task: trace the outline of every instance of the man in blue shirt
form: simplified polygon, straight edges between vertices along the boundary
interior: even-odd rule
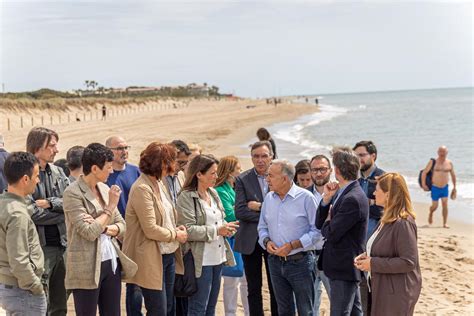
[[[131,164],[127,162],[130,148],[124,138],[117,136],[111,136],[106,141],[105,145],[112,150],[114,157],[112,164],[113,168],[113,173],[108,177],[107,184],[109,187],[113,185],[118,185],[122,191],[119,201],[117,206],[123,218],[124,218],[130,190],[133,184],[140,175],[139,168],[135,165]],[[143,300],[140,288],[137,285],[126,283],[126,310],[128,316],[141,316],[142,300]]]
[[[269,188],[272,192],[267,194],[263,203],[258,227],[259,243],[269,254],[268,258],[270,274],[280,315],[295,315],[294,297],[296,301],[296,307],[299,315],[312,315],[314,302],[315,262],[314,252],[316,243],[322,240],[321,234],[315,227],[317,204],[316,200],[311,192],[294,184],[293,180],[295,173],[295,167],[285,160],[275,160],[271,164],[267,178]]]

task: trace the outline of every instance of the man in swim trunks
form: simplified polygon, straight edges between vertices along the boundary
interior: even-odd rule
[[[449,178],[450,174],[453,185],[451,196],[453,200],[456,196],[456,177],[454,172],[453,163],[447,158],[448,150],[446,146],[442,146],[438,148],[438,157],[435,162],[432,178],[432,187],[431,191],[432,205],[430,206],[428,223],[433,224],[433,214],[436,210],[439,203],[439,199],[441,199],[442,204],[443,228],[450,228],[447,224],[448,210],[449,182]],[[430,158],[430,160],[422,173],[422,186],[425,191],[430,191],[426,184],[426,176],[432,167],[433,162]]]

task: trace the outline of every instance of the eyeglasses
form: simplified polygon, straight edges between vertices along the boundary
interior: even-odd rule
[[[323,168],[311,168],[311,172],[315,174],[322,173],[320,174],[324,174],[331,168],[325,167],[321,167]]]
[[[255,154],[251,156],[253,157],[251,158],[256,159],[267,159],[271,156],[267,154],[259,155]]]
[[[119,146],[121,147],[110,148],[111,150],[122,151],[127,151],[131,149],[131,146]]]

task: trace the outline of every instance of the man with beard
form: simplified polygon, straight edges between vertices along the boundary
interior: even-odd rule
[[[133,184],[138,178],[140,174],[139,168],[135,165],[131,164],[127,162],[130,147],[125,140],[125,139],[119,136],[112,136],[107,139],[105,145],[114,153],[114,159],[112,163],[113,169],[113,173],[108,176],[107,184],[110,188],[113,184],[119,186],[122,192],[117,206],[123,218],[125,218],[125,212],[130,190]],[[128,316],[141,316],[142,300],[143,300],[140,288],[136,284],[126,283],[126,310]]]
[[[63,192],[69,184],[69,180],[62,169],[53,164],[55,156],[59,152],[58,147],[59,138],[57,133],[50,129],[42,127],[34,127],[28,134],[26,142],[26,147],[27,151],[35,156],[39,162],[40,169],[39,173],[40,181],[31,197],[34,210],[31,217],[36,226],[38,233],[40,242],[44,255],[44,273],[42,277],[42,281],[46,289],[46,294],[48,301],[48,315],[52,316],[57,315],[66,315],[67,311],[67,295],[64,282],[66,270],[65,263],[65,254],[67,243],[66,229],[63,206]]]
[[[377,149],[372,141],[360,141],[352,148],[359,157],[360,165],[360,173],[359,182],[369,201],[369,219],[368,224],[367,239],[371,236],[375,229],[377,227],[383,212],[383,208],[375,204],[375,198],[374,193],[376,186],[376,178],[386,172],[376,166],[375,162],[377,158]]]
[[[375,204],[375,198],[374,194],[376,186],[376,178],[386,172],[376,166],[375,162],[377,158],[377,150],[372,141],[360,141],[352,148],[359,158],[360,164],[360,175],[358,180],[369,201],[369,217],[367,227],[367,232],[366,239],[368,240],[378,225],[383,212],[383,208]],[[368,314],[368,289],[366,277],[365,273],[363,278],[360,283],[360,287],[361,301],[364,314]]]
[[[316,199],[318,207],[323,197],[324,186],[329,182],[332,171],[330,160],[324,155],[315,155],[311,160],[310,165],[310,169],[313,185],[307,188],[308,190],[312,192]],[[321,283],[324,285],[328,298],[330,294],[330,287],[329,280],[322,270],[319,270],[316,265],[315,294],[315,298],[313,312],[315,316],[319,316],[319,310],[322,292]],[[324,240],[320,240],[316,245],[316,263],[323,248]]]

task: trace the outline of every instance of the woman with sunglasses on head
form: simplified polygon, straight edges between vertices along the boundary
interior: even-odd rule
[[[415,217],[406,183],[403,177],[397,173],[387,173],[378,178],[375,193],[375,203],[385,209],[379,225],[367,242],[367,252],[357,256],[354,260],[354,264],[360,271],[368,272],[369,292],[369,309],[371,315],[413,315],[415,306],[420,294],[422,281],[419,262],[417,242],[417,227],[415,221]]]
[[[198,155],[190,162],[185,183],[178,197],[177,206],[179,219],[178,224],[186,226],[188,234],[188,240],[182,248],[185,254],[190,248],[194,257],[195,271],[198,292],[188,298],[188,316],[215,315],[215,310],[220,287],[223,264],[234,266],[235,262],[230,245],[225,238],[233,236],[238,227],[238,222],[226,222],[224,208],[218,194],[213,187],[216,183],[218,162],[214,157],[207,155]]]

